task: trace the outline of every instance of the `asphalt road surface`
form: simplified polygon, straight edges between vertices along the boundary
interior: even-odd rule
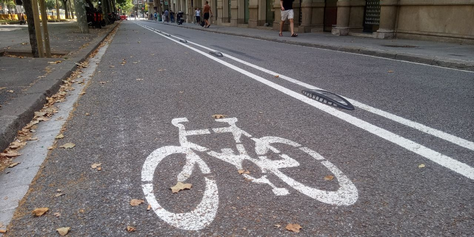
[[[27,195],[17,210],[7,236],[54,236],[59,227],[71,227],[70,236],[295,236],[450,236],[472,236],[474,223],[474,95],[474,73],[379,58],[212,33],[145,21],[123,22],[97,67],[85,94],[80,97],[64,128],[64,137],[56,146],[71,142],[77,145],[71,149],[56,148],[49,153]],[[327,90],[342,96],[354,105],[355,110],[347,110],[319,102],[302,94],[307,88]],[[51,210],[42,217],[33,217],[30,212],[36,207],[47,207]],[[298,234],[286,229],[288,224],[299,224],[301,228]],[[182,190],[171,190],[179,182],[193,185]],[[132,199],[144,200],[140,205],[131,205]],[[224,57],[208,53],[218,50]],[[58,188],[64,195],[56,198]],[[90,166],[99,163],[102,170]]]

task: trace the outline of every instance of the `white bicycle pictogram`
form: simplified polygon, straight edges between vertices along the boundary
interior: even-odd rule
[[[172,154],[184,154],[186,158],[185,165],[177,177],[177,182],[185,182],[192,174],[196,165],[205,176],[211,173],[210,167],[193,151],[204,152],[213,157],[233,165],[239,170],[243,169],[242,165],[244,161],[250,161],[261,169],[263,176],[256,178],[247,173],[241,175],[255,183],[265,184],[269,185],[276,196],[281,196],[289,194],[289,190],[285,188],[278,188],[268,179],[266,174],[272,173],[294,189],[309,197],[324,203],[333,205],[346,206],[354,204],[358,198],[358,191],[354,184],[333,164],[316,152],[293,141],[283,138],[272,136],[267,136],[259,138],[255,138],[250,134],[236,126],[237,118],[230,118],[216,119],[215,122],[228,123],[228,127],[211,128],[214,133],[231,133],[236,143],[237,154],[230,148],[221,149],[221,152],[211,151],[210,149],[188,141],[187,136],[193,136],[211,134],[210,129],[186,130],[183,123],[189,122],[187,118],[174,118],[171,123],[179,129],[179,138],[180,146],[166,146],[158,148],[147,157],[142,169],[142,187],[147,201],[156,214],[163,220],[174,227],[186,230],[199,230],[204,228],[212,222],[217,214],[219,199],[216,181],[204,176],[206,187],[201,201],[193,211],[182,213],[175,213],[168,211],[161,206],[153,192],[153,180],[156,168],[161,161]],[[339,188],[335,191],[323,190],[306,186],[283,173],[280,169],[300,166],[299,162],[287,155],[280,152],[273,144],[281,144],[288,145],[303,152],[318,161],[332,173],[339,184]],[[249,156],[241,141],[242,136],[248,137],[255,142],[255,151],[258,157],[254,158]],[[279,155],[279,160],[272,160],[267,157],[270,151]]]

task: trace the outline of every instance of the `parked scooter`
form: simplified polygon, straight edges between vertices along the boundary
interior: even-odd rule
[[[178,25],[182,25],[184,21],[183,17],[183,13],[182,11],[178,11],[177,16],[177,23]]]

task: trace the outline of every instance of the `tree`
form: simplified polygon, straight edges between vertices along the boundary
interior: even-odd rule
[[[27,18],[28,30],[30,41],[31,48],[33,57],[39,57],[38,47],[36,38],[34,20],[32,4],[31,0],[23,0],[23,7],[24,7]]]
[[[132,0],[117,0],[117,3],[118,7],[123,11],[121,12],[125,12],[127,13],[131,11],[134,6],[134,3],[133,5]]]

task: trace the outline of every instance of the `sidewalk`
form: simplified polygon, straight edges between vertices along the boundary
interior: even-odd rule
[[[46,101],[46,97],[55,93],[59,88],[63,79],[67,78],[76,67],[78,63],[82,62],[100,43],[118,23],[113,24],[101,29],[90,29],[89,34],[81,34],[75,22],[62,22],[58,23],[48,23],[51,51],[54,58],[34,58],[24,55],[32,53],[29,43],[29,37],[26,25],[0,25],[0,148],[2,152],[16,136],[17,131],[33,118],[34,112],[42,108]]]
[[[242,36],[265,40],[327,49],[375,56],[421,63],[440,66],[474,71],[474,45],[470,45],[429,41],[397,39],[378,39],[355,36],[335,36],[328,32],[312,33],[299,33],[299,37],[291,38],[289,32],[283,32],[283,37],[278,37],[278,31],[271,30],[271,27],[262,27],[258,29],[237,27],[231,27],[212,25],[208,28],[204,28],[197,24],[185,23],[181,26],[179,26],[175,23],[164,23],[168,25],[231,35]],[[160,22],[156,24],[164,24]]]

